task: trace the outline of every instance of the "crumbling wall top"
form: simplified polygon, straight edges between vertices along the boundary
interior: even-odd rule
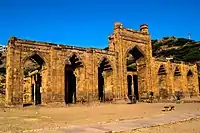
[[[144,24],[140,25],[140,30],[139,31],[137,30],[132,29],[123,27],[123,24],[120,22],[116,22],[114,25],[114,31],[121,29],[123,29],[119,31],[126,32],[136,33],[144,35],[149,35],[148,29],[148,25],[146,24]]]
[[[9,41],[10,42],[16,46],[31,47],[48,47],[50,49],[62,50],[63,51],[71,49],[71,50],[73,49],[79,51],[91,52],[98,53],[113,55],[115,55],[115,52],[114,51],[110,51],[96,48],[86,48],[74,46],[61,44],[56,44],[49,42],[34,41],[30,40],[20,39],[16,37],[11,37]]]

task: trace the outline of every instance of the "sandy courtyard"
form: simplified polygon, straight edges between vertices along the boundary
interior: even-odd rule
[[[148,128],[144,128],[129,132],[123,132],[126,133],[200,133],[200,119],[194,119],[192,120],[191,120],[183,122],[179,122],[175,124],[169,124],[161,126],[152,127]]]
[[[109,122],[122,120],[133,119],[139,119],[145,117],[149,117],[157,115],[160,115],[164,113],[181,113],[193,111],[199,111],[200,107],[200,103],[180,104],[175,104],[175,110],[170,112],[163,112],[161,111],[165,105],[169,105],[169,103],[161,103],[153,104],[141,103],[136,104],[105,104],[93,106],[84,106],[62,107],[56,107],[52,108],[44,107],[28,107],[21,109],[15,109],[17,108],[9,109],[0,109],[0,127],[1,131],[6,132],[18,132],[30,130],[34,129],[47,128],[59,127],[78,124],[106,123]],[[150,133],[149,130],[143,133]],[[152,133],[155,131],[152,129]],[[142,129],[143,131],[147,129]],[[194,124],[198,122],[194,122]],[[155,126],[155,130],[157,130],[156,128]],[[136,132],[137,133],[140,131]],[[161,133],[163,132],[158,132]]]

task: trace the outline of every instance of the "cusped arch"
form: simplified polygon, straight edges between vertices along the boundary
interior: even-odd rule
[[[81,66],[85,67],[85,63],[84,62],[78,53],[74,52],[73,52],[65,59],[64,64],[67,65],[71,65],[72,62],[69,60],[74,57],[75,57],[81,62]]]
[[[167,73],[166,68],[164,64],[161,64],[159,68],[158,69],[158,75],[166,75]]]
[[[102,56],[99,61],[98,63],[98,67],[101,67],[101,65],[103,62],[107,63],[108,67],[112,68],[110,69],[113,70],[113,66],[112,63],[107,56]]]
[[[33,59],[40,65],[46,66],[47,62],[48,63],[46,58],[42,56],[41,55],[41,54],[37,52],[33,52],[29,54],[22,59],[22,63],[25,64],[26,61],[30,59]]]
[[[145,55],[143,51],[144,51],[139,48],[139,46],[136,45],[135,46],[130,46],[126,51],[124,56],[125,56],[125,59],[130,52],[135,50],[136,52],[135,53],[133,52],[133,56],[139,59],[140,57],[145,57]],[[136,53],[137,52],[137,53]]]

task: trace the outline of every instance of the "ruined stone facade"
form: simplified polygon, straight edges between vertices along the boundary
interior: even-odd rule
[[[41,42],[19,39],[13,36],[8,42],[6,66],[7,73],[6,78],[6,104],[13,105],[21,105],[27,102],[27,98],[29,102],[35,102],[35,97],[31,98],[31,95],[37,95],[34,87],[39,89],[41,104],[46,104],[54,102],[67,103],[74,103],[82,101],[90,102],[91,101],[101,101],[134,97],[139,100],[146,96],[146,93],[153,92],[155,96],[165,98],[175,94],[176,91],[182,91],[186,96],[188,93],[195,95],[199,93],[197,68],[196,64],[175,63],[168,61],[161,61],[152,57],[152,51],[151,38],[146,24],[140,26],[140,31],[124,28],[121,23],[117,22],[114,26],[114,30],[113,34],[109,36],[109,46],[108,50],[97,49],[93,48],[83,48],[64,45],[58,45],[46,42]],[[39,64],[38,73],[40,76],[35,76],[35,78],[27,77],[25,79],[24,72],[25,62],[30,59],[33,60]],[[27,87],[30,87],[30,91],[27,91]],[[29,98],[27,93],[31,94]],[[28,84],[24,81],[29,81]]]

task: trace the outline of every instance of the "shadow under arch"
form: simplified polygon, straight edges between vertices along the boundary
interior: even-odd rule
[[[85,64],[83,60],[78,53],[74,52],[73,52],[65,59],[64,64],[64,65],[69,64],[67,65],[71,65],[71,63],[70,59],[74,58],[75,57],[80,61],[82,66],[80,67],[85,67]]]
[[[143,50],[140,49],[139,46],[135,45],[136,46],[132,46],[127,49],[124,56],[125,56],[125,59],[129,53],[133,53],[132,54],[136,59],[136,60],[140,58],[140,57],[144,57],[144,59],[146,55],[144,54]]]
[[[107,57],[103,56],[100,60],[98,64],[98,98],[100,101],[101,102],[109,101],[112,100],[112,92],[110,92],[107,90],[104,89],[108,87],[111,85],[112,85],[112,73],[113,69],[110,61]]]
[[[73,53],[73,54],[68,57],[65,61],[64,72],[65,82],[64,80],[65,86],[65,97],[64,95],[65,103],[68,104],[75,104],[77,100],[77,95],[76,97],[77,89],[77,79],[79,75],[77,71],[81,68],[84,68],[84,65],[81,59],[77,55]]]
[[[100,66],[103,61],[107,61],[111,68],[113,69],[113,66],[110,60],[107,56],[102,56],[98,62],[98,67],[100,67]]]

